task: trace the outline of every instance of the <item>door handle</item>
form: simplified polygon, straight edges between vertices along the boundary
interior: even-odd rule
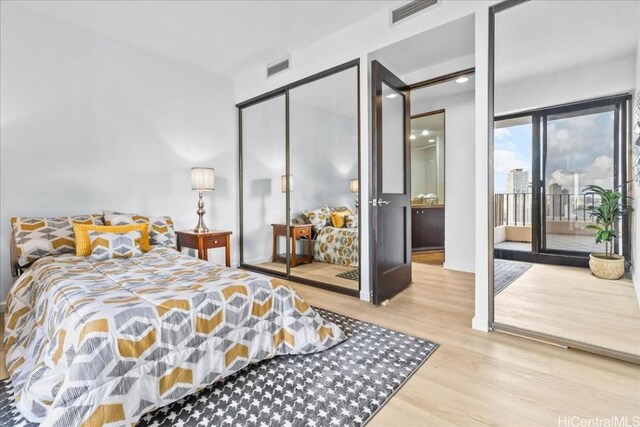
[[[377,202],[379,206],[384,205],[386,205],[390,204],[390,201],[386,201],[379,198]]]

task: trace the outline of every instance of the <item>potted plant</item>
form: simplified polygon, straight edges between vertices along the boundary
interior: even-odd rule
[[[624,259],[621,255],[612,253],[614,250],[613,239],[617,237],[616,225],[619,219],[633,210],[631,206],[624,203],[622,199],[623,195],[618,191],[603,188],[596,185],[589,185],[582,191],[600,196],[600,204],[589,206],[585,207],[596,224],[586,225],[586,228],[595,230],[595,239],[596,243],[605,243],[605,253],[590,253],[589,265],[592,272],[596,277],[604,279],[617,280],[623,276],[625,270]]]

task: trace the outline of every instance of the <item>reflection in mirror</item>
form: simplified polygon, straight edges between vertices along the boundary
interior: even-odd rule
[[[445,111],[434,112],[411,118],[411,191],[412,205],[445,205],[444,182],[444,157],[445,135]]]
[[[593,211],[607,200],[590,186],[595,185],[620,192],[624,204],[627,191],[627,144],[631,95],[637,84],[636,56],[639,48],[639,2],[616,1],[600,2],[530,2],[522,3],[498,12],[495,17],[494,146],[494,204],[494,320],[496,324],[557,338],[562,343],[625,358],[640,357],[640,312],[632,282],[626,278],[617,279],[629,266],[632,241],[628,216],[623,215],[610,222],[615,232],[607,246],[614,253],[604,256],[605,244],[595,240]]]
[[[359,229],[356,202],[358,187],[358,101],[357,68],[353,67],[290,90],[289,95],[290,131],[290,171],[295,178],[295,189],[291,194],[291,216],[296,237],[295,242],[296,259],[292,258],[290,273],[292,277],[304,278],[351,290],[359,290]]]
[[[285,240],[274,243],[272,224],[283,224],[286,220],[286,193],[281,192],[282,176],[285,172],[285,96],[280,96],[242,109],[242,219],[243,223],[242,242],[242,259],[245,264],[262,267],[272,271],[280,271],[269,267],[273,259],[286,252]]]
[[[382,163],[382,193],[395,194],[399,194],[404,192],[404,180],[405,138],[403,126],[404,108],[403,94],[399,92],[382,82],[382,149],[384,161]]]

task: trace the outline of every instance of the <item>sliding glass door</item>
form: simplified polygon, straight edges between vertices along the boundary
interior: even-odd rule
[[[595,243],[592,231],[586,226],[592,224],[587,207],[599,203],[598,196],[585,191],[590,184],[608,188],[619,188],[626,197],[626,177],[626,127],[625,122],[630,96],[620,96],[563,105],[496,118],[494,136],[494,190],[494,219],[496,230],[495,248],[499,257],[514,259],[575,265],[585,265],[589,253],[602,251],[602,246]],[[618,238],[615,243],[615,252],[629,255],[626,216],[618,225]]]
[[[617,135],[617,110],[615,105],[609,104],[593,108],[573,108],[543,116],[543,157],[544,182],[542,186],[544,193],[542,209],[543,226],[541,243],[543,252],[589,253],[602,251],[601,245],[595,244],[592,230],[585,227],[592,223],[586,207],[599,202],[594,195],[584,191],[588,185],[596,185],[606,188],[618,187]]]

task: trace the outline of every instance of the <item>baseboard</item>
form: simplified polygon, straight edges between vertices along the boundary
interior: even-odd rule
[[[474,316],[472,320],[472,329],[485,332],[488,332],[488,323],[486,319],[481,319],[477,317],[479,316]]]

